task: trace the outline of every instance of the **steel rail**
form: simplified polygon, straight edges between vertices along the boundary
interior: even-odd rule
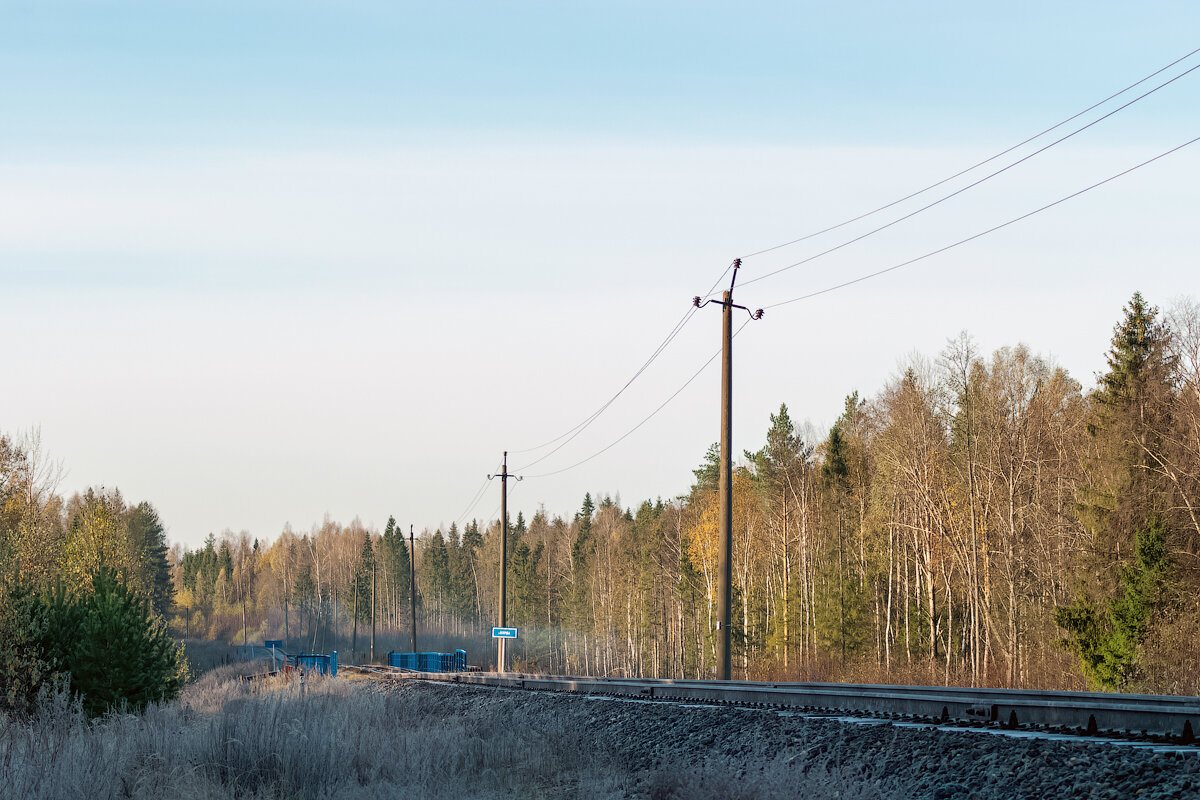
[[[801,711],[914,719],[934,722],[984,724],[1008,728],[1028,727],[1084,733],[1161,738],[1180,743],[1193,743],[1200,728],[1200,697],[1190,697],[1061,691],[1037,691],[929,686],[610,678],[481,673],[420,673],[408,677],[472,685],[624,697],[797,709]]]

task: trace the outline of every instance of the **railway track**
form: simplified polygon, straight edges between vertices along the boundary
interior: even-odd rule
[[[786,709],[809,713],[869,716],[888,719],[1132,738],[1194,745],[1200,726],[1200,698],[1167,696],[1055,691],[1030,691],[944,687],[853,684],[720,681],[581,677],[483,673],[402,673],[407,677],[472,685],[633,698]]]

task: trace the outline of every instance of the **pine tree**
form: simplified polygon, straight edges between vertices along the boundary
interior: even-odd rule
[[[140,597],[109,568],[102,568],[92,576],[91,592],[78,597],[70,597],[61,589],[50,603],[53,626],[49,650],[55,663],[70,673],[70,690],[81,698],[84,710],[93,717],[123,706],[139,712],[150,703],[170,700],[177,696],[187,677],[187,668],[181,650],[171,638],[162,620],[154,615],[147,600]]]

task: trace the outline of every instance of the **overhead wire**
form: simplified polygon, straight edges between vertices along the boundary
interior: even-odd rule
[[[1000,158],[1038,139],[1122,95],[1200,52],[1197,48],[1117,92],[1044,130],[998,153],[908,195],[855,217],[787,242],[750,253],[742,258],[749,258],[784,248],[833,231],[874,215],[934,189]],[[805,259],[742,282],[744,286],[763,280],[841,249],[923,212],[1012,168],[1088,129],[1199,68],[1198,64],[1064,136],[978,180],[891,222]],[[1167,156],[1198,141],[1198,137],[1108,178],[1028,213],[946,246],[901,263],[798,297],[765,306],[775,308],[825,294],[891,272],[962,245],[1049,209]],[[515,454],[530,453],[558,443],[554,449],[522,467],[527,469],[551,457],[576,438],[607,410],[661,355],[689,322],[697,309],[693,306],[687,310],[646,360],[623,386],[594,412],[578,424],[556,437],[534,447],[511,451]],[[585,464],[605,453],[630,436],[653,418],[690,385],[719,356],[719,350],[661,404],[632,428],[609,444],[581,460],[561,469],[524,477],[541,478],[562,474]],[[478,505],[486,491],[486,480],[458,519],[459,523]],[[703,298],[709,298],[733,266],[731,261]],[[746,327],[747,320],[732,334],[736,336]],[[494,517],[499,511],[498,505],[490,516]]]
[[[722,353],[718,350],[707,359],[701,367],[661,404],[632,428],[609,444],[585,458],[569,466],[553,471],[540,474],[523,476],[529,478],[543,478],[558,475],[574,469],[600,456],[626,439],[654,417],[682,392]],[[736,337],[752,320],[746,320],[733,332],[732,337]]]
[[[1199,47],[1115,93],[1030,137],[947,177],[884,205],[854,217],[786,242],[759,250],[741,257],[748,259],[790,246],[836,230],[862,220],[905,202],[971,172],[1028,144],[1080,117],[1102,106],[1200,52]]]
[[[552,456],[580,435],[624,393],[657,359],[680,333],[697,310],[694,305],[690,305],[668,334],[627,382],[599,408],[580,423],[557,437],[533,448],[510,451],[514,454],[522,454],[538,450],[561,441],[554,449],[521,467],[517,471],[528,469]],[[710,288],[709,293],[720,283],[733,267],[732,260]]]
[[[474,509],[482,499],[486,491],[489,481],[486,477],[483,482],[471,499],[462,513],[455,520],[455,525],[462,525],[467,517]]]
[[[546,447],[562,440],[557,446],[543,455],[519,468],[519,470],[526,469],[552,456],[581,434],[628,389],[637,378],[641,376],[679,334],[695,312],[695,308],[691,306],[677,322],[670,332],[651,355],[616,394],[611,397],[585,420],[565,433],[541,446],[512,452],[516,454],[529,452]]]
[[[797,297],[764,306],[767,310],[809,299],[878,277],[950,250],[1012,225],[1068,201],[1144,167],[1200,141],[1200,137],[1196,137],[1173,148],[1050,203],[953,243],[900,263]]]
[[[936,200],[858,236],[793,263],[744,281],[742,287],[756,283],[835,252],[891,227],[932,208],[997,176],[1094,126],[1200,68],[1199,63],[1111,111],[1007,165]]]

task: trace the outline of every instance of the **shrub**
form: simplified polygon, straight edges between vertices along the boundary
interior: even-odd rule
[[[176,698],[187,677],[187,668],[181,650],[170,637],[164,623],[152,613],[147,599],[139,597],[109,569],[101,568],[92,578],[92,592],[79,597],[69,597],[61,587],[48,603],[52,626],[47,643],[47,652],[51,662],[70,673],[70,692],[80,697],[85,711],[91,716],[97,716],[117,707],[127,706],[138,712],[151,703]]]
[[[0,709],[23,715],[32,712],[42,688],[60,677],[55,671],[53,660],[46,652],[45,642],[52,625],[50,611],[38,595],[28,588],[16,583],[0,589]]]

